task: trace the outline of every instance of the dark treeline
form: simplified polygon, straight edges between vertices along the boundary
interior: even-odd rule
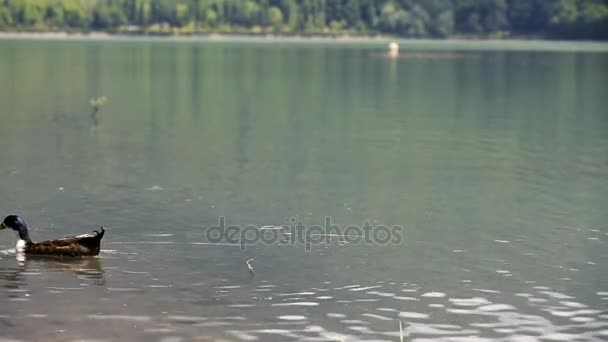
[[[21,30],[26,31],[88,31],[93,30],[155,34],[224,33],[333,34],[391,34],[403,37],[435,37],[466,36],[502,38],[512,36],[518,36],[571,39],[608,39],[608,0],[0,0],[0,30],[9,31]]]

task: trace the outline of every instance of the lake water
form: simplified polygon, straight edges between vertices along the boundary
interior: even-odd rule
[[[215,340],[228,341],[354,341],[358,340],[417,341],[598,341],[608,339],[608,52],[571,49],[519,49],[412,46],[398,58],[387,58],[384,44],[360,44],[164,41],[0,41],[0,214],[19,213],[27,220],[34,241],[87,232],[102,224],[107,230],[98,259],[17,260],[9,251],[0,255],[0,340],[62,341],[66,340],[145,341]],[[276,237],[274,242],[238,246],[241,240],[221,239],[208,232],[221,221]],[[291,239],[301,233],[292,226],[323,224],[327,218],[341,229],[326,236],[324,229],[308,228],[303,231],[316,239],[309,245]],[[368,222],[373,225],[374,241],[358,241],[356,228]],[[0,250],[13,248],[16,240],[12,231],[1,231]],[[94,114],[89,99],[107,95],[108,102]],[[402,226],[390,233],[377,225]]]

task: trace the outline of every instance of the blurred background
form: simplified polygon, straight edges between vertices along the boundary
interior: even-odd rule
[[[0,5],[0,31],[107,31],[115,33],[166,35],[181,34],[185,35],[213,33],[257,35],[261,34],[298,35],[364,35],[387,34],[413,38],[435,37],[443,38],[456,36],[505,38],[510,37],[532,36],[556,39],[608,39],[608,2],[603,0],[345,0],[87,0],[1,0]]]

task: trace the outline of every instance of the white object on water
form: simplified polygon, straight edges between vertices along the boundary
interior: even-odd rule
[[[250,260],[249,258],[246,262],[248,269],[251,274],[255,274],[255,273],[251,264],[252,260],[253,262],[254,260],[252,257]]]
[[[392,57],[397,57],[399,53],[399,46],[397,42],[393,41],[389,43],[389,56]]]

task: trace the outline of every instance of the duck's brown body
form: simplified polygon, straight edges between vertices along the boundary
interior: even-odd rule
[[[99,254],[100,250],[100,243],[106,231],[101,226],[100,231],[96,231],[92,234],[86,234],[75,236],[67,237],[55,240],[51,240],[35,243],[31,242],[26,244],[24,247],[23,252],[28,255],[44,255],[67,256],[95,256]]]

